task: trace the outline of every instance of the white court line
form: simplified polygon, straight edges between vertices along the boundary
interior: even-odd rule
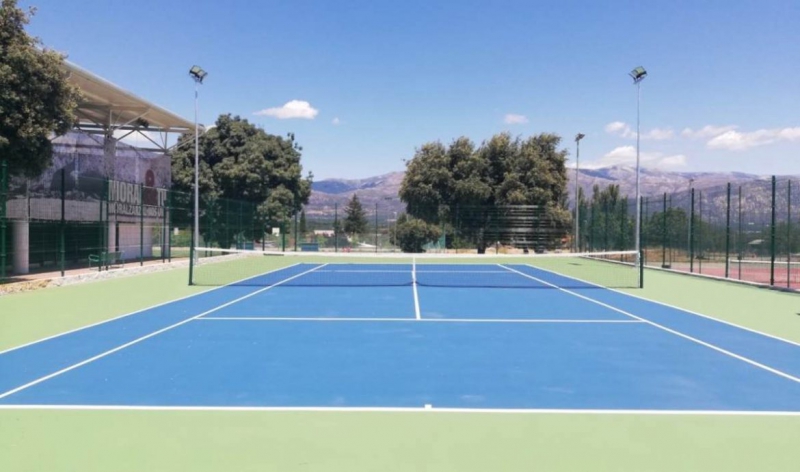
[[[794,341],[725,320],[660,301],[643,297],[616,289],[606,287],[574,277],[570,277],[577,281],[609,290],[619,294],[653,303],[687,313],[734,327],[776,340],[799,347],[800,347],[800,342]],[[708,276],[704,274],[692,274],[653,267],[646,267],[645,269],[658,271],[677,276],[701,277],[701,279],[707,279],[724,282],[740,284],[758,288],[763,288],[763,286],[755,283],[733,279],[728,279],[721,277]],[[541,268],[535,267],[538,270],[554,273],[554,272]]]
[[[207,314],[214,312],[263,292],[311,272],[323,266],[322,264],[309,270],[282,280],[277,283],[273,284],[209,310],[192,317],[140,337],[134,340],[75,364],[50,374],[37,379],[21,386],[0,394],[1,399],[55,377],[95,361],[157,335],[182,325],[199,318]]]
[[[745,357],[715,345],[646,319],[640,317],[629,312],[561,287],[541,279],[524,273],[512,268],[499,264],[501,266],[524,277],[534,280],[569,294],[639,320],[665,331],[734,358],[795,382],[800,384],[800,378]]]
[[[0,404],[0,410],[68,410],[89,411],[93,410],[110,411],[176,411],[199,412],[207,411],[218,412],[335,412],[349,413],[370,412],[378,413],[469,414],[537,414],[560,415],[634,415],[675,416],[782,416],[795,417],[800,416],[800,411],[750,410],[701,410],[607,409],[576,409],[494,408],[382,407],[321,407],[317,406],[297,407],[263,406],[188,406],[134,405],[94,405]]]
[[[279,268],[250,277],[244,278],[226,285],[219,286],[172,300],[154,305],[135,311],[97,322],[30,342],[1,351],[0,355],[2,355],[20,349],[63,336],[77,332],[143,312],[181,301],[228,287],[244,281],[252,279],[297,266],[302,263],[297,263]]]
[[[561,323],[614,324],[619,323],[628,324],[645,322],[634,319],[512,319],[460,318],[428,318],[422,319],[400,318],[357,317],[260,317],[236,316],[238,317],[205,317],[199,318],[195,321],[283,321],[326,322],[415,322],[420,321],[430,323],[551,323],[556,324]]]
[[[412,285],[414,301],[415,311],[416,320],[422,320],[421,315],[419,299],[417,283],[416,270],[416,258],[412,258]]]

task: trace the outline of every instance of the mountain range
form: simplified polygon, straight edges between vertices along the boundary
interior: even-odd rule
[[[307,214],[332,214],[336,205],[340,208],[344,207],[355,192],[366,209],[370,210],[377,204],[381,213],[390,214],[403,211],[406,207],[399,199],[398,194],[405,172],[394,172],[383,175],[361,179],[340,179],[336,178],[320,180],[312,184],[312,193],[309,204],[306,208]],[[640,169],[640,188],[642,196],[652,196],[688,190],[691,186],[697,189],[704,189],[723,186],[729,182],[735,185],[758,180],[766,180],[770,177],[737,172],[672,172],[653,169]],[[594,184],[602,188],[612,184],[619,184],[622,195],[635,195],[635,168],[627,166],[614,166],[594,169],[580,169],[578,182],[586,195],[590,197]],[[570,195],[574,194],[575,169],[568,169]]]

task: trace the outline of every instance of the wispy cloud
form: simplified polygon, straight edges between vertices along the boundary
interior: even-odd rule
[[[313,119],[318,115],[319,111],[311,106],[309,102],[300,100],[291,100],[282,106],[264,109],[256,112],[253,114],[260,116],[268,116],[280,119]]]
[[[739,151],[747,149],[772,144],[781,141],[800,141],[800,127],[790,127],[792,128],[764,129],[751,132],[741,132],[733,130],[726,131],[707,142],[707,147],[713,149],[719,149],[735,151]]]
[[[503,121],[507,124],[523,124],[528,123],[528,119],[526,116],[518,114],[506,114]]]
[[[618,165],[635,165],[636,159],[636,148],[633,146],[621,146],[612,150],[599,159],[588,163],[581,167],[590,168],[596,168],[613,166]],[[687,159],[685,155],[681,154],[669,155],[659,152],[646,152],[640,154],[640,162],[642,166],[653,168],[672,168],[685,166]]]
[[[707,125],[702,128],[696,130],[686,127],[681,132],[681,136],[686,138],[695,139],[706,139],[715,137],[738,128],[736,125],[717,126],[713,125]]]
[[[604,128],[606,133],[619,136],[628,139],[636,139],[636,132],[627,123],[616,121],[607,124]],[[647,140],[663,140],[672,139],[675,135],[674,130],[667,128],[654,128],[642,134],[640,139]]]
[[[341,124],[341,120],[338,117],[334,117],[331,123],[335,126],[337,126]]]

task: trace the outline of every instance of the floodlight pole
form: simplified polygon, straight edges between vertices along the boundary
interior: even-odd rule
[[[633,79],[634,83],[637,87],[637,126],[636,137],[637,141],[636,148],[636,168],[635,195],[636,199],[635,236],[635,248],[637,252],[637,266],[641,255],[641,243],[640,239],[641,217],[640,171],[640,83],[647,75],[646,70],[640,66],[631,71],[630,75]]]
[[[579,186],[578,182],[579,178],[579,170],[580,140],[586,136],[582,133],[578,133],[575,138],[576,146],[576,159],[575,182],[575,229],[574,233],[575,243],[575,253],[580,252],[579,225],[579,210],[580,206],[579,195]]]
[[[199,86],[207,74],[203,69],[196,65],[191,68],[189,72],[195,83],[195,98],[194,102],[195,108],[195,136],[194,181],[194,246],[199,245],[199,165],[199,135],[198,112],[198,108]],[[194,256],[197,257],[196,251]]]
[[[194,112],[195,124],[195,137],[194,176],[194,242],[195,246],[200,245],[199,232],[199,141],[198,110],[199,80],[195,79],[195,108]]]

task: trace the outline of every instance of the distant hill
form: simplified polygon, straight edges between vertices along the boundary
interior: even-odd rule
[[[310,204],[305,208],[308,215],[332,214],[336,204],[342,209],[355,192],[359,198],[367,209],[372,210],[378,202],[380,212],[390,217],[395,211],[401,212],[406,208],[399,199],[398,192],[405,172],[394,172],[384,175],[362,179],[326,179],[313,183]],[[694,189],[702,189],[723,186],[727,183],[739,184],[759,180],[766,180],[770,177],[736,172],[671,172],[652,169],[642,169],[640,175],[640,186],[642,195],[651,196],[688,190],[691,178]],[[619,184],[623,195],[633,195],[635,191],[635,168],[627,166],[614,166],[604,168],[580,170],[579,182],[587,196],[591,195],[592,187],[596,184],[603,188],[612,184]],[[568,170],[570,195],[574,195],[574,170]]]

